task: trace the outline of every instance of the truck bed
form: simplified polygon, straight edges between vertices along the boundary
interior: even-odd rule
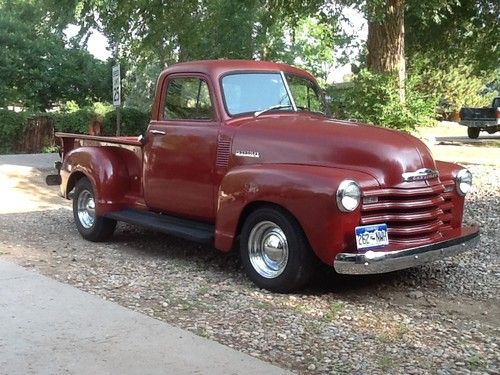
[[[101,142],[113,144],[118,144],[136,146],[142,146],[141,141],[140,143],[139,137],[134,137],[126,136],[128,137],[106,136],[95,136],[82,134],[68,133],[56,132],[55,135],[58,138],[64,139],[79,140],[84,140]]]

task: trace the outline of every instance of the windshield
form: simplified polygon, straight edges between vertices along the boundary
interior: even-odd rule
[[[295,105],[298,111],[324,112],[324,105],[318,86],[312,81],[304,77],[293,75],[283,75],[277,72],[270,73],[239,73],[227,75],[222,78],[222,88],[226,107],[229,115],[234,116],[246,113],[251,113],[258,114],[274,110],[293,110]],[[294,100],[293,104],[287,90],[287,86],[282,78],[286,77],[287,83]]]

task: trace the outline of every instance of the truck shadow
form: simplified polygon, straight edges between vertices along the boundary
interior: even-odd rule
[[[498,147],[500,144],[500,136],[496,135],[489,135],[481,133],[478,139],[471,139],[466,136],[453,136],[445,137],[447,136],[439,137],[435,138],[436,143],[444,145],[455,145],[457,146],[468,145],[480,147]]]

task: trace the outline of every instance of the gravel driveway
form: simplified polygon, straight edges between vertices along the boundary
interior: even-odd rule
[[[465,220],[481,224],[482,235],[480,245],[466,254],[417,268],[374,277],[337,277],[326,271],[320,272],[312,286],[298,294],[280,295],[257,289],[244,275],[236,254],[221,254],[214,249],[122,224],[110,242],[98,244],[84,241],[75,229],[69,203],[56,196],[56,189],[43,186],[43,173],[27,169],[0,168],[0,257],[4,258],[129,308],[168,322],[298,373],[415,374],[467,374],[498,373],[500,369],[500,352],[499,347],[500,319],[499,286],[500,282],[499,241],[500,170],[494,167],[471,165],[476,187],[467,199]]]

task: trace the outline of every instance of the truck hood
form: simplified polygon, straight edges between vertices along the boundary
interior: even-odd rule
[[[295,113],[293,114],[265,115],[261,117],[237,120],[237,129],[233,138],[232,153],[237,155],[237,164],[264,163],[285,163],[331,167],[364,172],[375,178],[382,187],[395,187],[402,186],[402,173],[416,171],[422,168],[437,169],[430,151],[424,143],[409,134],[369,125],[342,121],[311,114]],[[244,155],[249,152],[258,153],[252,158]],[[427,186],[428,181],[421,181],[418,185]]]

